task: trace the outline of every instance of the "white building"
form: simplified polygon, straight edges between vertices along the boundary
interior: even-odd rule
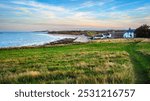
[[[124,33],[123,37],[126,38],[134,38],[135,36],[134,35],[134,31],[132,30],[131,29],[130,27],[128,31]]]
[[[108,34],[103,34],[97,35],[94,37],[92,38],[95,39],[102,39],[111,38],[113,36],[111,34],[107,33]]]

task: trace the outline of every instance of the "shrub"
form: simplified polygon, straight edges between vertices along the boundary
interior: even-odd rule
[[[150,26],[145,24],[141,26],[135,30],[136,37],[145,38],[150,38]]]

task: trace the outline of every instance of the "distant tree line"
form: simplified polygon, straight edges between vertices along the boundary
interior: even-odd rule
[[[135,30],[136,37],[143,38],[150,38],[150,26],[146,24],[145,24],[141,26]]]

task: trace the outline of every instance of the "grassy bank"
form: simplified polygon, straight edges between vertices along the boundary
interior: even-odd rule
[[[0,49],[0,83],[87,83],[99,83],[111,83],[115,84],[122,83],[150,83],[150,41],[142,41],[145,39],[139,39],[137,40],[115,40],[110,42],[109,40],[105,41],[104,40],[100,41],[96,41],[84,44],[65,45],[61,46],[55,46],[34,48],[20,49]]]

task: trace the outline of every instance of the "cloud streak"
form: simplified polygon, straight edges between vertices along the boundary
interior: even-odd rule
[[[146,5],[139,5],[132,8],[128,8],[129,5],[137,4],[140,2],[130,2],[123,4],[125,3],[119,2],[119,3],[115,0],[107,0],[109,1],[99,0],[95,1],[91,0],[77,3],[74,7],[70,7],[66,5],[61,5],[50,3],[46,3],[38,2],[34,0],[14,0],[10,2],[0,2],[0,9],[1,13],[0,18],[0,23],[4,26],[0,26],[0,30],[7,29],[18,30],[16,29],[25,30],[35,30],[36,28],[45,30],[47,29],[50,30],[63,30],[80,29],[87,28],[91,29],[98,28],[107,28],[105,29],[112,28],[121,28],[136,27],[140,25],[141,24],[146,23],[150,24],[150,14],[148,13],[150,9],[150,7],[145,4]],[[126,7],[126,9],[121,10],[120,11],[121,7]],[[69,2],[78,2],[78,0],[72,1]],[[22,27],[19,27],[21,23]],[[12,27],[14,25],[17,27]],[[120,4],[121,5],[116,5],[116,4]],[[26,27],[26,26],[30,26],[31,27]]]

